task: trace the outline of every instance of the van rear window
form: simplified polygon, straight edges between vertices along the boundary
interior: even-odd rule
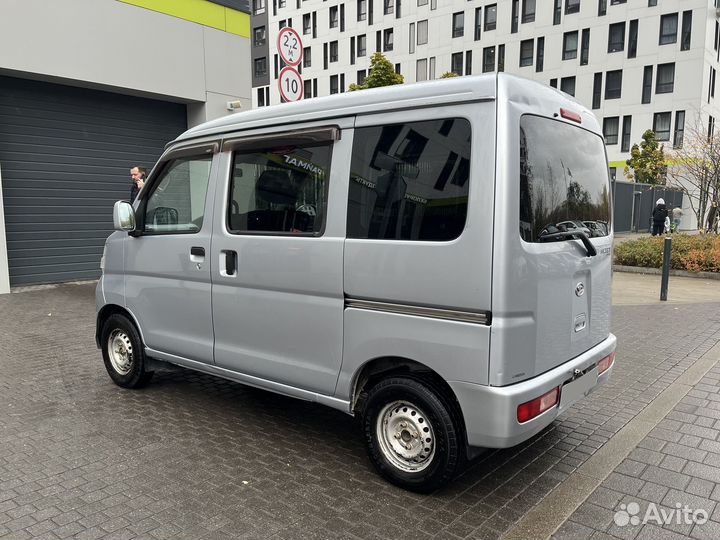
[[[609,175],[604,146],[601,137],[586,130],[560,121],[525,114],[520,121],[520,234],[524,241],[531,242],[540,242],[552,233],[582,231],[589,237],[607,236],[609,232],[610,215]],[[567,240],[561,235],[552,237],[557,240]]]

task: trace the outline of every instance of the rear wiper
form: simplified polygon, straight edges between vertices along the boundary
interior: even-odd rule
[[[543,234],[538,237],[541,242],[563,238],[579,238],[586,248],[588,257],[592,257],[597,255],[597,251],[585,233],[581,231],[562,231],[562,232]]]

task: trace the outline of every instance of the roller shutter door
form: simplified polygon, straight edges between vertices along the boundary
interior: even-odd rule
[[[112,231],[112,208],[115,201],[129,198],[130,181],[129,170],[136,163],[151,169],[167,142],[186,129],[186,109],[184,105],[35,81],[0,76],[0,163],[11,286],[93,279],[99,278],[99,264],[105,239]]]

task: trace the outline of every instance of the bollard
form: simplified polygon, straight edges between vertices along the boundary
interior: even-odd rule
[[[664,244],[663,263],[662,274],[660,298],[661,301],[667,301],[667,297],[669,276],[671,257],[671,249],[672,239],[670,235],[665,238]]]

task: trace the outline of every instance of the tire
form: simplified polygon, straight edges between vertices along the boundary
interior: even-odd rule
[[[408,490],[420,493],[431,493],[453,479],[463,461],[463,439],[459,416],[445,396],[428,381],[404,377],[392,377],[383,380],[369,390],[363,416],[363,428],[369,457],[379,474],[392,483]]]
[[[146,360],[143,345],[135,325],[126,316],[119,314],[113,314],[104,323],[101,335],[101,345],[104,364],[109,375],[115,384],[124,388],[140,388],[149,382],[154,373],[145,370]]]

